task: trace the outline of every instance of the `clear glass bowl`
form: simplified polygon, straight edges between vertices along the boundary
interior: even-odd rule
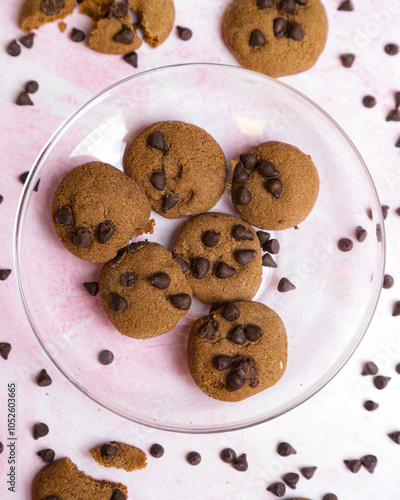
[[[52,361],[72,384],[98,404],[132,421],[161,429],[183,432],[204,433],[235,430],[267,421],[285,413],[311,397],[338,373],[359,344],[372,318],[380,293],[384,267],[384,232],[379,200],[366,165],[347,136],[325,112],[302,94],[280,82],[241,68],[211,64],[188,64],[157,69],[128,78],[103,91],[78,110],[57,130],[41,152],[26,183],[19,206],[15,230],[15,269],[22,301],[34,334]],[[186,363],[186,340],[192,323],[209,309],[198,301],[173,331],[154,339],[138,341],[119,335],[103,311],[98,297],[91,297],[82,286],[83,281],[97,281],[100,266],[79,260],[67,252],[58,239],[50,218],[50,206],[56,186],[67,171],[87,161],[100,160],[121,168],[125,147],[141,129],[157,120],[179,120],[195,124],[207,130],[221,145],[229,161],[250,147],[264,141],[277,140],[293,144],[311,156],[318,169],[321,183],[319,197],[313,212],[299,228],[275,233],[281,244],[277,270],[264,268],[262,285],[255,298],[276,310],[283,319],[288,332],[289,348],[287,371],[275,387],[241,402],[226,403],[213,400],[202,393],[193,382]],[[168,220],[153,214],[156,221],[155,233],[148,238],[171,249],[174,237],[185,220]],[[98,362],[97,355],[101,349],[111,349],[116,357],[113,364],[105,367]],[[298,289],[285,294],[277,292],[277,282],[284,276],[292,280]],[[233,213],[228,189],[213,210]],[[346,254],[338,250],[337,242],[342,236],[354,239],[354,249]],[[369,231],[366,241],[359,244],[354,237],[355,228],[360,225]],[[40,177],[39,192],[32,190]],[[381,229],[381,239],[376,236],[377,224]],[[372,220],[366,215],[369,207],[372,211]]]

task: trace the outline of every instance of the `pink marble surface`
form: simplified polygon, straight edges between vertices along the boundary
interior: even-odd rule
[[[214,500],[229,497],[235,500],[274,498],[265,488],[285,474],[306,465],[317,465],[319,469],[311,481],[301,480],[295,494],[318,500],[327,492],[335,492],[340,499],[396,499],[400,496],[397,478],[400,449],[385,434],[400,429],[399,412],[400,378],[393,369],[400,360],[400,339],[396,319],[391,316],[392,303],[398,299],[399,286],[384,290],[375,317],[361,346],[340,374],[315,397],[283,417],[263,425],[239,432],[209,436],[180,435],[156,431],[130,423],[99,407],[76,390],[52,365],[31,332],[20,301],[14,276],[0,283],[0,340],[14,345],[8,361],[0,359],[0,441],[7,443],[7,383],[16,382],[18,407],[17,430],[17,493],[7,491],[8,449],[0,457],[0,498],[30,499],[30,481],[43,464],[35,452],[46,447],[54,448],[58,457],[69,456],[82,469],[96,477],[120,481],[129,486],[131,498],[142,500],[153,498],[205,499]],[[228,0],[203,0],[200,5],[182,0],[176,0],[177,24],[190,26],[195,33],[191,41],[184,43],[173,34],[156,51],[144,46],[139,53],[139,69],[135,70],[117,57],[94,53],[82,44],[74,44],[67,38],[71,27],[88,28],[89,21],[75,13],[67,19],[68,29],[61,35],[56,24],[40,28],[32,50],[24,49],[19,58],[10,58],[3,49],[0,55],[0,106],[2,166],[0,193],[5,197],[0,209],[0,268],[13,268],[12,239],[14,219],[21,189],[18,176],[29,169],[46,140],[68,115],[98,91],[120,79],[140,71],[167,64],[198,61],[237,64],[223,44],[219,32],[220,19]],[[400,135],[399,124],[385,122],[385,116],[393,106],[393,91],[399,90],[400,56],[390,57],[383,52],[384,43],[400,41],[397,27],[400,19],[400,1],[353,0],[357,9],[351,13],[336,12],[340,0],[327,0],[326,5],[330,22],[330,32],[327,46],[317,65],[307,73],[283,79],[316,101],[341,124],[359,149],[370,169],[383,203],[392,206],[386,224],[388,234],[387,271],[395,277],[400,276],[398,257],[400,235],[400,220],[393,210],[400,206],[399,185],[399,150],[393,146]],[[146,449],[154,442],[161,442],[167,451],[160,461],[150,458],[148,467],[142,471],[130,473],[99,468],[86,451],[106,439],[125,440]],[[21,35],[17,22],[18,2],[1,2],[1,36],[3,48],[12,39]],[[360,368],[366,359],[375,359],[382,373],[393,378],[385,391],[377,391],[369,379],[359,377]],[[250,466],[246,473],[240,473],[218,460],[219,451],[227,445],[247,454]],[[354,476],[344,468],[343,459],[357,458],[370,453],[378,455],[379,464],[372,476],[363,470]],[[18,107],[13,103],[23,84],[31,78],[40,82],[40,91],[33,96],[35,107]],[[282,459],[275,452],[276,443],[282,440],[292,442],[298,455]],[[32,426],[41,420],[50,426],[50,434],[38,442],[31,439]],[[35,378],[42,367],[48,369],[54,383],[48,388],[37,388]],[[344,69],[338,60],[338,54],[352,51],[358,56],[352,69]],[[190,450],[198,450],[203,456],[202,464],[195,468],[186,464],[184,457]],[[378,98],[378,105],[370,111],[362,107],[360,100],[368,92]],[[370,414],[361,407],[366,398],[380,402],[380,409]]]

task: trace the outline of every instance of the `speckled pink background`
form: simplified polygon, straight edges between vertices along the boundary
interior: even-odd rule
[[[131,499],[198,499],[217,500],[227,497],[236,500],[274,498],[265,488],[285,474],[306,465],[318,465],[319,469],[311,481],[301,479],[295,494],[318,500],[327,492],[335,492],[341,500],[399,498],[397,477],[400,449],[385,436],[398,428],[400,378],[393,369],[400,360],[400,340],[396,318],[391,317],[392,302],[399,299],[398,284],[383,292],[376,316],[361,346],[340,374],[314,398],[281,418],[246,431],[210,436],[179,435],[152,430],[126,421],[100,408],[76,390],[51,364],[31,332],[18,295],[15,279],[12,275],[6,282],[0,282],[0,341],[9,341],[14,347],[7,362],[0,358],[0,440],[6,445],[6,390],[8,382],[16,381],[18,389],[18,482],[16,494],[6,492],[7,451],[0,455],[0,498],[30,499],[30,481],[43,464],[35,452],[46,447],[54,448],[58,457],[69,456],[80,468],[95,477],[120,481],[128,485]],[[172,34],[162,46],[154,50],[144,46],[139,50],[139,69],[135,70],[118,57],[98,54],[68,39],[71,27],[87,28],[91,22],[76,13],[66,19],[68,30],[61,35],[56,24],[40,28],[32,50],[24,49],[18,58],[12,58],[3,50],[0,54],[0,104],[2,168],[0,192],[5,198],[0,208],[0,268],[12,268],[12,232],[21,186],[17,176],[30,168],[45,142],[66,117],[95,93],[118,80],[142,70],[182,62],[215,62],[237,64],[223,44],[219,32],[220,19],[229,0],[203,0],[200,5],[182,0],[176,0],[176,24],[193,28],[194,37],[186,44]],[[400,135],[400,125],[385,122],[385,116],[393,106],[393,92],[400,89],[400,56],[390,57],[383,52],[384,43],[399,42],[400,1],[354,0],[356,11],[348,13],[336,11],[339,0],[325,1],[330,23],[328,44],[317,65],[306,73],[282,79],[316,101],[341,124],[359,149],[371,171],[383,204],[392,206],[386,224],[388,236],[387,272],[400,277],[399,252],[400,218],[393,212],[400,204],[398,171],[400,151],[393,146]],[[160,461],[150,458],[148,467],[142,471],[131,473],[97,467],[86,451],[106,439],[125,440],[147,450],[153,442],[161,442],[167,451]],[[17,25],[18,1],[1,3],[1,39],[4,49],[10,40],[22,34]],[[392,377],[389,387],[380,393],[369,380],[358,375],[365,359],[375,359],[384,375]],[[225,445],[247,454],[250,466],[246,473],[239,473],[219,460],[219,452]],[[355,476],[345,469],[341,460],[360,457],[369,453],[377,455],[380,463],[372,476],[363,469]],[[41,89],[33,97],[34,107],[18,107],[13,103],[24,83],[32,78],[38,81]],[[275,446],[281,439],[291,442],[299,453],[285,459],[276,455]],[[41,420],[50,426],[50,435],[36,442],[31,437],[32,425]],[[49,388],[39,388],[35,383],[36,374],[46,367],[54,380]],[[192,469],[184,460],[186,453],[194,449],[204,456],[201,465]],[[338,54],[353,51],[357,57],[352,69],[344,69],[338,60]],[[370,111],[362,107],[360,100],[368,92],[378,98],[378,105]],[[370,414],[361,407],[366,398],[380,402],[380,409]]]

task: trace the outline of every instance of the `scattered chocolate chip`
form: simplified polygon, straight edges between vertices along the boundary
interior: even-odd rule
[[[74,42],[78,43],[83,41],[86,37],[85,33],[83,31],[76,28],[73,28],[71,34],[71,40]]]
[[[27,82],[24,87],[25,91],[31,94],[36,93],[39,88],[39,84],[35,81],[32,80],[32,81]]]
[[[240,310],[238,306],[232,302],[228,302],[225,306],[222,316],[228,321],[233,321],[239,318],[240,316]]]
[[[4,342],[0,342],[0,355],[3,359],[7,360],[10,352],[12,348],[11,344],[9,343]]]
[[[41,387],[46,387],[51,385],[52,384],[52,380],[45,369],[42,369],[39,374],[36,380],[37,380],[37,385]]]
[[[88,247],[91,243],[92,240],[91,235],[89,229],[82,227],[84,228],[80,228],[73,234],[72,239],[75,245],[79,248],[84,248]]]
[[[164,447],[161,445],[156,443],[152,445],[150,449],[150,454],[155,458],[161,458],[164,454]]]
[[[60,225],[67,226],[72,226],[73,224],[73,217],[72,210],[68,207],[63,207],[57,211],[54,217],[56,223]]]
[[[237,457],[236,453],[233,449],[229,448],[226,448],[221,451],[220,456],[221,460],[226,463],[234,463]]]
[[[399,316],[400,314],[400,301],[396,301],[393,306],[392,316]]]
[[[43,461],[48,464],[54,461],[55,455],[55,454],[54,450],[50,449],[44,449],[38,452],[37,451],[37,455],[42,458]]]
[[[119,2],[112,5],[111,4],[109,15],[118,18],[123,18],[128,15],[129,10],[128,9],[128,4],[123,2]]]
[[[20,38],[19,42],[25,47],[29,49],[32,48],[34,41],[34,33],[30,33]]]
[[[394,283],[394,278],[390,275],[385,274],[383,282],[383,288],[385,289],[389,289],[393,287]]]
[[[214,340],[218,331],[219,326],[218,322],[212,319],[210,319],[204,323],[199,329],[197,332],[197,336],[200,338]]]
[[[238,471],[247,471],[248,469],[248,464],[246,454],[241,454],[240,456],[236,458],[236,459],[233,463],[233,468]]]
[[[149,280],[150,284],[159,289],[165,289],[170,285],[171,281],[171,280],[168,274],[163,272],[159,272],[149,277]]]
[[[110,220],[106,220],[99,225],[99,231],[98,235],[99,241],[102,244],[107,243],[111,238],[114,234],[116,230],[115,225]]]
[[[8,54],[14,57],[18,56],[21,52],[21,48],[19,44],[18,44],[16,40],[14,40],[10,42],[7,48],[7,50]]]
[[[389,377],[378,375],[379,376],[375,376],[373,380],[373,383],[376,388],[380,390],[385,389],[391,379],[391,377]]]
[[[370,207],[366,212],[369,219],[372,220],[373,220],[373,217],[372,210]]]
[[[243,325],[239,325],[235,327],[228,333],[228,334],[227,338],[232,342],[239,345],[242,345],[246,343],[246,338]]]
[[[262,260],[262,265],[266,267],[277,268],[278,266],[271,256],[271,255],[267,253],[263,255]]]
[[[127,498],[125,494],[118,488],[116,488],[113,492],[112,496],[111,496],[110,500],[127,500]]]
[[[322,500],[338,500],[338,498],[335,494],[331,493],[326,493],[328,494],[325,494]]]
[[[49,433],[49,429],[47,425],[44,423],[37,423],[39,424],[35,424],[33,428],[33,436],[35,440],[36,440],[45,436]]]
[[[236,192],[235,196],[235,200],[237,204],[243,206],[247,205],[251,202],[252,196],[249,190],[245,187],[240,187]]]
[[[178,26],[177,29],[179,38],[184,41],[185,41],[189,40],[192,36],[193,35],[192,31],[188,28]]]
[[[343,252],[348,252],[352,250],[353,246],[353,241],[348,238],[341,238],[338,242],[338,244],[337,245],[339,250]]]
[[[252,231],[244,226],[240,224],[234,227],[232,231],[232,235],[235,240],[240,241],[244,241],[248,240],[253,241],[255,237]]]
[[[278,454],[283,457],[286,457],[293,454],[297,454],[297,452],[289,443],[285,442],[280,442],[277,449]]]
[[[218,245],[218,244],[220,240],[220,233],[217,232],[213,230],[207,230],[202,236],[202,240],[205,246],[212,248]]]
[[[24,91],[22,91],[18,96],[16,100],[16,104],[20,106],[32,105],[34,104],[31,99],[28,92]]]
[[[275,198],[279,199],[281,195],[283,189],[283,185],[281,180],[277,178],[275,179],[269,179],[266,183],[266,188],[268,192],[272,194]]]
[[[400,374],[400,363],[398,363],[395,368],[396,373],[399,374]]]
[[[366,400],[364,404],[364,408],[368,411],[372,411],[376,410],[379,406],[379,404],[371,400]]]
[[[282,497],[285,495],[286,491],[286,487],[284,483],[280,482],[277,482],[272,484],[268,487],[266,489],[276,496],[278,497]]]
[[[183,273],[186,273],[190,267],[189,263],[184,260],[181,256],[177,254],[172,254],[173,258],[179,265],[180,266]]]
[[[292,489],[296,489],[297,484],[300,478],[299,474],[295,473],[286,473],[282,478],[285,484]]]
[[[366,455],[362,457],[361,460],[362,465],[366,468],[368,472],[372,474],[373,473],[378,461],[376,456],[374,455]]]
[[[83,285],[87,292],[92,296],[96,296],[99,290],[99,287],[98,282],[84,282]]]
[[[112,309],[115,313],[120,314],[124,312],[128,307],[128,301],[123,297],[116,292],[112,292],[110,295],[110,305]]]
[[[257,231],[257,233],[256,233],[260,243],[260,246],[263,247],[263,246],[270,238],[270,233],[263,231]]]
[[[249,42],[249,45],[254,48],[259,48],[265,46],[267,42],[267,40],[264,34],[261,30],[257,29],[256,29],[252,31]]]
[[[132,29],[126,26],[125,26],[114,36],[114,40],[116,43],[120,43],[125,45],[129,45],[133,43],[135,38],[134,33]]]
[[[337,10],[340,11],[352,11],[355,9],[351,0],[344,0],[339,6]]]
[[[263,246],[263,250],[271,254],[278,254],[280,250],[280,245],[278,240],[274,239],[269,239]]]
[[[111,364],[114,360],[114,354],[109,350],[103,350],[99,353],[98,358],[99,362],[103,365],[107,365]]]
[[[248,324],[244,329],[245,337],[250,341],[255,342],[259,340],[263,335],[264,333],[260,326],[255,324]]]
[[[162,133],[158,132],[151,134],[148,138],[147,142],[148,146],[149,146],[162,152],[165,153],[167,152],[169,148],[168,147],[164,137]]]
[[[234,371],[229,374],[227,381],[227,390],[230,392],[234,392],[244,387],[245,383],[244,379],[235,371]]]
[[[353,54],[347,53],[339,56],[342,64],[345,68],[350,68],[353,64],[355,60],[355,55]]]
[[[215,272],[216,277],[220,279],[227,279],[232,277],[237,274],[236,273],[236,269],[235,268],[230,266],[226,263],[224,262],[220,262],[217,266]]]
[[[368,361],[364,363],[361,375],[365,376],[368,375],[375,375],[379,372],[378,367],[375,363],[371,361]]]
[[[242,183],[246,182],[250,179],[250,175],[247,171],[242,162],[238,162],[235,167],[233,173],[233,181],[237,183]]]
[[[280,282],[279,280],[278,286],[277,288],[279,292],[284,293],[296,289],[296,287],[289,279],[285,278],[281,278]]]
[[[4,199],[3,195],[0,195],[0,205],[2,203]]]
[[[22,184],[24,184],[29,174],[29,171],[27,171],[23,173],[19,176],[19,180],[20,180]]]
[[[163,203],[162,210],[165,214],[166,213],[173,208],[178,204],[180,200],[178,195],[174,194],[170,194],[168,193],[163,196]]]
[[[33,191],[37,192],[39,188],[40,180],[39,178],[38,181],[37,181],[35,186],[33,190]]]
[[[400,216],[400,208],[398,208],[395,210],[396,214]]]
[[[400,431],[397,431],[389,434],[388,435],[392,441],[399,445],[400,445]]]
[[[196,466],[196,465],[200,464],[201,460],[201,455],[197,452],[193,451],[193,452],[188,453],[186,459],[189,464],[192,465]]]
[[[390,207],[387,205],[382,205],[381,207],[384,220],[386,220],[386,219],[388,215],[388,211],[389,213]]]
[[[127,272],[123,274],[122,274],[120,278],[120,282],[122,286],[126,287],[130,287],[134,285],[136,283],[137,279],[137,275],[133,272]]]
[[[208,272],[210,268],[210,261],[207,259],[203,257],[199,257],[194,259],[191,261],[191,270],[193,274],[197,279],[201,279],[205,277]]]
[[[304,37],[304,32],[302,27],[300,23],[297,22],[293,22],[288,31],[288,38],[289,38],[295,41],[302,41]]]
[[[1,269],[0,272],[0,281],[5,281],[10,275],[12,271],[10,270],[12,269]]]
[[[170,300],[174,307],[175,307],[182,310],[187,310],[190,308],[191,304],[191,299],[190,295],[186,294],[176,294],[170,296]]]
[[[160,190],[158,191],[163,191],[165,187],[165,175],[163,171],[157,171],[152,173],[151,178],[151,183],[155,189]]]
[[[264,9],[274,7],[275,4],[275,0],[257,0],[257,5],[259,9]]]
[[[387,116],[386,119],[387,122],[393,121],[397,122],[400,121],[400,111],[398,108],[394,108],[396,109],[391,110]]]
[[[399,51],[399,47],[398,45],[393,43],[388,43],[390,44],[385,45],[384,49],[387,54],[392,56],[397,55]]]
[[[382,231],[379,223],[378,225],[377,223],[376,228],[376,237],[378,242],[381,242],[382,240]]]
[[[224,371],[232,367],[236,360],[236,358],[229,356],[224,355],[220,355],[215,357],[214,356],[213,363],[214,367],[219,371]]]
[[[54,16],[60,13],[61,11],[65,6],[65,0],[41,0],[39,6],[41,11],[45,14],[49,16]]]
[[[240,155],[240,159],[246,169],[251,170],[252,170],[256,169],[259,163],[259,159],[257,155],[253,153],[244,153]]]
[[[276,169],[275,165],[271,162],[268,160],[263,160],[259,165],[258,170],[261,176],[267,178],[272,178],[277,177],[280,175],[280,171]]]
[[[396,91],[394,94],[395,105],[397,108],[400,107],[400,91]]]
[[[377,101],[375,97],[370,95],[366,95],[362,100],[364,107],[369,108],[373,108],[377,103]]]
[[[4,450],[4,446],[0,441],[0,455]]]
[[[282,0],[281,3],[280,8],[283,12],[287,14],[291,14],[295,13],[296,9],[296,4],[295,0]]]
[[[104,444],[103,444],[100,449],[100,453],[102,457],[106,458],[110,458],[114,457],[119,453],[120,449],[120,447],[118,443],[114,442],[109,442]]]
[[[367,232],[363,227],[359,226],[356,228],[355,235],[358,242],[364,242],[367,237]]]
[[[273,20],[273,29],[275,37],[279,37],[282,36],[285,32],[288,26],[288,21],[282,17],[278,17]]]
[[[123,58],[127,63],[136,68],[138,67],[138,54],[134,51],[124,55]]]
[[[400,136],[399,139],[396,141],[395,146],[395,147],[400,148]]]
[[[344,460],[344,463],[349,470],[353,473],[358,473],[361,467],[361,460],[357,459],[353,459],[351,460]]]
[[[234,254],[235,259],[240,265],[245,266],[249,264],[257,255],[257,252],[253,250],[244,249],[242,250],[237,250]]]
[[[304,477],[308,480],[312,478],[314,475],[317,468],[316,466],[310,466],[308,467],[304,467],[300,468],[300,471],[303,476]]]

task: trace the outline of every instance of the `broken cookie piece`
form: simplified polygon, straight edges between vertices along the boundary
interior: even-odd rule
[[[140,449],[132,445],[113,441],[105,443],[97,447],[90,451],[93,458],[102,466],[109,467],[121,468],[129,472],[145,468],[147,464],[146,460],[147,460],[146,454]]]
[[[129,0],[129,7],[135,11],[139,17],[139,25],[142,31],[145,42],[154,48],[164,42],[172,30],[175,18],[175,10],[173,0]]]
[[[89,47],[98,52],[110,54],[126,54],[136,50],[141,46],[142,42],[137,35],[134,27],[132,26],[129,13],[124,18],[118,18],[113,15],[111,17],[100,19],[90,33],[88,41]]]
[[[26,32],[39,28],[43,24],[63,18],[72,12],[75,6],[76,2],[75,0],[26,0],[23,6],[20,23],[21,28]]]

